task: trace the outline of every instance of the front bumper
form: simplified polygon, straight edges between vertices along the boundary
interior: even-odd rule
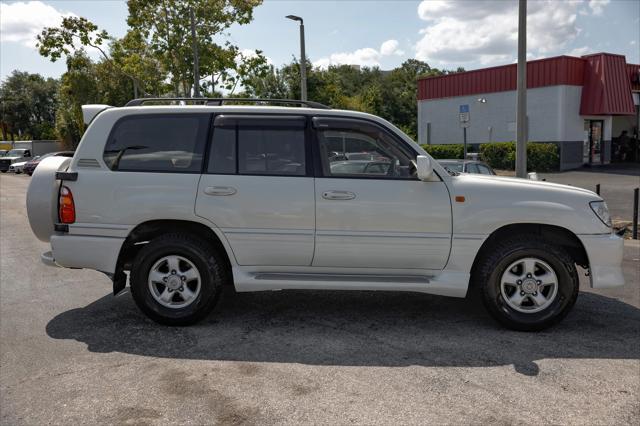
[[[590,274],[590,283],[592,288],[610,288],[623,286],[625,283],[622,267],[624,244],[623,239],[614,234],[606,234],[602,235],[578,235],[586,251],[589,260]]]

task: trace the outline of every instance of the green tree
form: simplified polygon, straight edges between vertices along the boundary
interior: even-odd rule
[[[98,50],[100,53],[105,64],[111,67],[111,71],[116,73],[131,80],[134,88],[143,87],[136,76],[127,72],[124,67],[114,61],[105,45],[115,40],[104,30],[100,30],[94,23],[85,18],[72,16],[63,18],[61,25],[58,27],[46,27],[37,38],[38,41],[37,46],[41,55],[48,58],[53,62],[57,61],[63,56],[68,57],[88,46]]]
[[[59,93],[59,103],[56,115],[56,131],[60,139],[70,148],[75,148],[80,140],[84,131],[84,124],[80,105],[98,103],[99,93],[94,65],[84,51],[80,50],[67,57],[67,71],[61,77]]]
[[[199,53],[199,71],[201,76],[209,76],[208,90],[213,91],[220,87],[233,91],[246,76],[257,68],[263,67],[266,61],[260,50],[250,55],[242,54],[238,48],[228,40],[226,31],[233,24],[248,24],[253,19],[253,9],[260,4],[262,0],[128,0],[129,17],[127,21],[131,29],[138,31],[149,43],[151,51],[168,72],[170,81],[176,95],[189,96],[192,87],[194,58],[190,16],[194,11],[197,44]]]
[[[2,136],[4,140],[24,139],[50,139],[55,137],[54,127],[55,123],[55,113],[57,102],[58,81],[52,78],[44,78],[38,74],[32,74],[15,70],[0,86],[0,100],[2,111]]]

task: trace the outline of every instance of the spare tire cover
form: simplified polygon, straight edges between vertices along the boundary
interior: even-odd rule
[[[72,159],[67,157],[54,156],[45,159],[39,163],[32,176],[28,189],[26,198],[27,212],[30,225],[33,232],[39,240],[47,242],[50,240],[50,236],[55,232],[54,227],[55,223],[58,222],[58,203],[60,182],[56,178],[55,174],[59,171],[63,171],[67,169]]]

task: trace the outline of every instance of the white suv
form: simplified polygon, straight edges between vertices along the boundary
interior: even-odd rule
[[[396,127],[377,116],[350,111],[333,110],[312,102],[284,101],[303,106],[265,106],[261,100],[255,106],[231,105],[220,99],[189,99],[173,105],[156,105],[167,100],[134,100],[121,109],[98,105],[82,107],[89,125],[73,158],[50,157],[36,168],[27,197],[29,221],[37,238],[51,243],[51,250],[41,257],[46,263],[71,268],[87,268],[105,272],[113,281],[114,294],[120,292],[129,280],[134,301],[147,316],[166,325],[186,325],[201,319],[213,309],[224,285],[233,285],[237,291],[304,289],[412,291],[464,298],[470,289],[478,292],[489,312],[508,328],[538,331],[562,319],[576,302],[579,286],[576,265],[587,268],[591,286],[597,289],[624,285],[621,266],[623,243],[612,231],[606,203],[592,191],[551,183],[481,175],[460,175],[448,172]]]

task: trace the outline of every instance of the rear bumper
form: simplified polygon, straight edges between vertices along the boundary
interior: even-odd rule
[[[60,266],[55,263],[55,259],[53,255],[52,251],[48,251],[41,254],[41,260],[44,264],[48,266],[56,267]]]
[[[623,239],[613,234],[607,235],[578,235],[585,248],[589,260],[590,270],[590,283],[592,288],[610,288],[622,286],[625,284],[622,266],[624,243]]]
[[[115,273],[116,265],[121,248],[125,238],[102,237],[90,236],[77,236],[65,234],[66,235],[53,235],[50,240],[52,251],[41,254],[41,260],[46,264],[52,266],[58,266],[70,268],[79,268],[92,269],[107,273]]]

